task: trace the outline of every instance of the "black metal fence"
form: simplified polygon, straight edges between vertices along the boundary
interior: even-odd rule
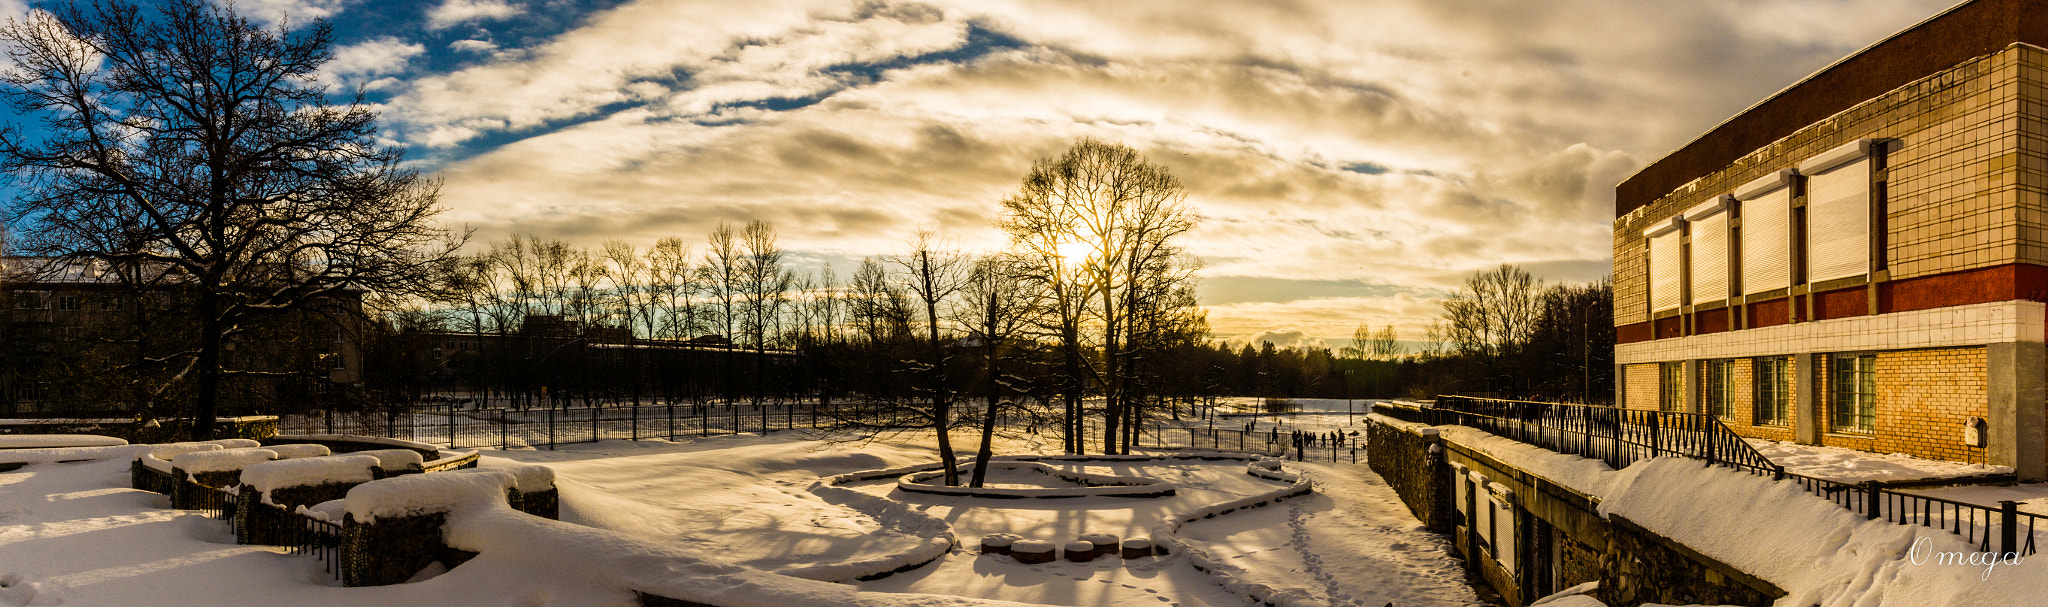
[[[1378,405],[1374,411],[1404,421],[1433,425],[1463,425],[1553,451],[1602,460],[1617,470],[1637,461],[1662,456],[1686,457],[1796,484],[1804,491],[1868,518],[1945,530],[1961,536],[1982,551],[2030,555],[2037,551],[2035,532],[2044,516],[2018,511],[2016,502],[2003,501],[1995,508],[1888,489],[1876,481],[1852,484],[1786,472],[1712,416],[1688,413],[1622,409],[1610,407],[1443,396],[1431,406]]]

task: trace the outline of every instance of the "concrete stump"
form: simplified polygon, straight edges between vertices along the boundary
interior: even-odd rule
[[[1067,561],[1078,563],[1092,562],[1096,554],[1096,548],[1093,543],[1083,540],[1075,540],[1064,545],[1064,554]]]
[[[1053,562],[1057,558],[1056,547],[1052,542],[1041,540],[1016,540],[1010,547],[1010,555],[1019,562],[1025,564],[1040,564]]]
[[[1121,543],[1120,557],[1124,559],[1133,559],[1153,556],[1154,547],[1148,538],[1132,538]]]

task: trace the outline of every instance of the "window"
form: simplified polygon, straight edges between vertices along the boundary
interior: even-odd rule
[[[1872,140],[1860,140],[1817,156],[1801,164],[1799,170],[1807,176],[1807,217],[1808,283],[1867,274],[1870,270],[1871,198],[1870,182],[1872,177],[1870,155]]]
[[[108,297],[103,304],[104,310],[111,311],[119,311],[123,309],[125,304],[125,298],[118,296]]]
[[[1830,372],[1832,423],[1834,430],[1840,432],[1873,432],[1875,415],[1876,357],[1871,354],[1838,354],[1832,357]]]
[[[1651,310],[1655,312],[1678,307],[1683,304],[1682,259],[1682,220],[1675,218],[1665,224],[1645,230],[1648,241]]]
[[[1660,387],[1661,391],[1660,404],[1660,410],[1667,411],[1683,411],[1685,407],[1683,398],[1684,362],[1667,362],[1660,365]]]
[[[75,295],[65,295],[56,297],[57,305],[58,311],[78,311],[80,308],[80,298]]]
[[[16,309],[29,310],[39,310],[46,309],[47,305],[46,299],[47,293],[39,291],[18,291],[13,294]]]
[[[1754,425],[1787,426],[1789,403],[1791,395],[1791,357],[1779,356],[1754,359],[1755,397]]]
[[[1690,233],[1690,301],[1695,304],[1725,300],[1730,296],[1730,254],[1729,206],[1726,197],[1717,199],[1694,207],[1684,214]]]
[[[1705,406],[1708,414],[1721,418],[1730,418],[1732,414],[1731,401],[1734,360],[1723,359],[1705,361]]]
[[[1734,194],[1740,205],[1741,227],[1739,231],[1741,292],[1749,294],[1788,288],[1791,284],[1791,184],[1796,172],[1783,170],[1737,188]]]

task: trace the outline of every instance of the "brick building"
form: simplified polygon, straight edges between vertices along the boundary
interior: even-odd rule
[[[0,256],[0,417],[125,417],[137,414],[137,386],[174,385],[153,400],[174,410],[189,398],[187,383],[167,380],[180,369],[176,365],[148,363],[149,359],[183,360],[170,356],[191,349],[198,315],[180,274],[164,274],[146,285],[95,262],[61,262],[44,258]],[[260,325],[243,327],[228,341],[224,361],[228,368],[262,373],[228,378],[222,387],[221,413],[275,413],[305,406],[362,383],[362,341],[368,329],[359,292],[345,291],[323,298],[310,307],[266,318]]]
[[[1745,436],[2015,467],[2024,479],[2048,478],[2044,431],[2048,281],[2048,0],[1969,1],[1850,56],[1745,110],[1618,185],[1614,229],[1617,396],[1625,407],[1712,413]]]

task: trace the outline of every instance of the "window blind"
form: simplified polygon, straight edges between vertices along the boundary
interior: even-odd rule
[[[1691,301],[1696,304],[1727,299],[1730,295],[1730,262],[1729,213],[1726,201],[1717,199],[1711,202],[1697,206],[1684,214],[1690,228],[1691,244],[1690,264]]]
[[[1799,172],[1809,175],[1807,183],[1807,209],[1808,283],[1866,274],[1870,271],[1870,184],[1871,176],[1869,152],[1873,140],[1860,140],[1829,151],[1802,163]]]
[[[1791,188],[1780,186],[1742,200],[1741,260],[1742,292],[1748,294],[1790,287]]]
[[[1649,241],[1650,298],[1652,311],[1660,311],[1677,307],[1683,304],[1682,289],[1682,232],[1679,228],[1683,222],[1675,218],[1667,224],[1646,231]]]

